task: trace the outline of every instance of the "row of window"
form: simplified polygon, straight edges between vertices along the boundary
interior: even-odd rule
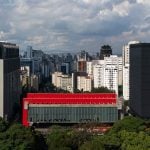
[[[29,113],[28,120],[31,122],[69,122],[74,122],[72,123],[79,122],[94,122],[92,121],[101,122],[114,122],[117,120],[118,116],[118,112],[116,107],[29,107]]]

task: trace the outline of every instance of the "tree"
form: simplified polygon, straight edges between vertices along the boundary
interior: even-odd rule
[[[103,146],[99,140],[93,139],[90,141],[88,141],[83,144],[79,147],[79,150],[105,150],[104,146]]]
[[[74,93],[83,93],[83,91],[78,89],[74,89]]]
[[[56,150],[65,149],[69,149],[70,139],[69,134],[68,136],[67,131],[60,127],[56,127],[58,126],[54,127],[53,127],[49,133],[46,138],[46,142],[48,146],[48,149],[50,150],[54,150],[52,149]]]
[[[147,133],[141,131],[141,132],[138,133],[134,132],[128,132],[124,130],[122,132],[121,130],[118,134],[119,139],[120,138],[122,144],[121,145],[121,149],[124,150],[148,150],[150,147],[150,136],[146,134]]]
[[[116,133],[122,130],[125,130],[131,132],[135,132],[144,131],[146,129],[145,122],[145,121],[139,118],[134,117],[130,116],[125,117],[123,120],[121,120],[117,121],[112,128],[109,133],[111,134],[112,133]]]
[[[50,150],[60,150],[65,149],[76,150],[84,143],[90,139],[91,135],[84,130],[85,131],[76,131],[72,129],[66,129],[59,127],[56,127],[52,128],[48,135],[46,139],[46,144],[47,142],[48,148]]]
[[[118,139],[117,134],[112,134],[110,135],[105,135],[99,138],[99,140],[102,144],[103,146],[104,144],[105,149],[108,150],[119,150],[120,148],[121,143],[119,137]]]
[[[9,125],[8,122],[4,121],[0,116],[0,132],[2,132],[6,131]]]
[[[91,134],[89,133],[85,130],[81,131],[79,131],[73,132],[72,141],[72,150],[80,149],[78,148],[84,143],[90,140],[91,140]]]
[[[14,123],[16,124],[11,125],[5,132],[0,133],[0,149],[3,150],[7,150],[5,149],[12,150],[26,150],[30,149],[35,150],[40,150],[45,148],[42,148],[47,146],[45,145],[41,144],[41,140],[40,135],[35,132],[33,132],[30,128],[26,128],[24,127],[20,124]]]
[[[111,90],[106,87],[101,87],[97,88],[93,88],[91,92],[92,93],[114,93],[116,91]]]

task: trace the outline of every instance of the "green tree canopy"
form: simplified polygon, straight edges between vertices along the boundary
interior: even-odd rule
[[[49,133],[46,139],[46,140],[48,147],[49,150],[62,150],[62,148],[65,149],[76,150],[85,142],[89,139],[90,139],[91,135],[89,134],[85,131],[76,131],[72,129],[66,129],[59,127],[54,127],[56,128],[52,128]]]
[[[21,125],[21,124],[16,123],[12,125],[4,132],[1,132],[0,135],[0,150],[26,150],[30,149],[35,150],[42,150],[40,149],[47,146],[45,144],[44,146],[42,139],[39,134],[33,131],[29,128],[26,128]]]
[[[9,124],[7,123],[9,122],[4,121],[0,116],[0,132],[3,132],[7,130]]]
[[[87,141],[83,144],[80,146],[79,150],[105,150],[104,146],[101,142],[101,141],[95,138],[94,137],[91,141]]]
[[[113,127],[110,131],[110,133],[116,133],[122,130],[125,130],[131,132],[135,132],[144,131],[146,128],[144,120],[143,120],[139,118],[128,116],[126,117],[122,120],[117,121],[113,126]]]
[[[122,132],[121,130],[118,134],[119,139],[120,138],[122,144],[121,145],[121,149],[124,150],[150,150],[150,136],[149,136],[144,132],[142,132],[142,131],[138,133],[134,132],[128,132],[124,130]]]
[[[92,93],[114,93],[116,91],[111,90],[106,87],[101,87],[97,88],[93,88],[91,92]]]

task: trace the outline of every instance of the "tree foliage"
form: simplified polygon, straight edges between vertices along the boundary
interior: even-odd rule
[[[93,88],[91,92],[92,93],[114,93],[116,91],[111,90],[106,87],[101,87],[97,88]]]
[[[150,150],[150,136],[149,132],[150,128],[149,126],[150,124],[149,120],[145,121],[139,118],[131,117],[125,117],[124,119],[119,121],[114,124],[111,130],[104,135],[99,136],[88,132],[88,126],[83,126],[76,128],[67,128],[56,126],[50,128],[47,135],[45,137],[38,132],[30,128],[24,128],[21,124],[15,123],[11,125],[6,122],[0,117],[0,150],[48,150],[46,149],[53,150]]]
[[[4,121],[0,116],[0,133],[6,131],[8,127],[8,122]]]
[[[105,150],[104,146],[98,138],[93,139],[95,138],[93,138],[91,141],[87,141],[79,147],[79,150]]]
[[[52,129],[49,133],[46,139],[47,139],[46,142],[48,146],[48,149],[50,150],[54,149],[55,150],[64,150],[62,149],[71,150],[76,150],[85,142],[90,139],[91,135],[89,134],[85,131],[75,131],[70,129],[66,129],[59,127],[61,128],[57,127],[56,127]]]
[[[122,130],[125,130],[131,132],[135,132],[144,131],[146,129],[145,122],[145,121],[139,118],[130,116],[125,117],[123,120],[121,120],[117,121],[114,125],[110,132],[111,133],[116,133]]]
[[[0,135],[0,150],[26,150],[30,149],[35,150],[40,150],[44,148],[42,147],[46,147],[46,146],[43,141],[43,139],[40,134],[33,131],[29,128],[26,128],[24,127],[20,124],[16,123],[8,126],[8,125],[9,124],[2,119],[0,121],[0,126],[1,130]]]
[[[120,139],[122,144],[121,145],[121,149],[124,150],[146,150],[150,149],[150,136],[149,136],[145,133],[142,131],[138,133],[134,132],[130,132],[123,130],[124,131],[120,131],[118,135],[118,136]]]

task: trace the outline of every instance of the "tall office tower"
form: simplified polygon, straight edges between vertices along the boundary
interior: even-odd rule
[[[130,45],[130,107],[133,112],[139,116],[143,117],[144,118],[150,118],[150,99],[149,101],[150,95],[150,43],[137,43],[139,44]]]
[[[20,77],[19,72],[20,66],[19,51],[19,47],[14,44],[9,43],[5,42],[0,42],[0,116],[4,118],[6,120],[8,120],[12,118],[15,107],[15,103],[17,103],[19,102],[20,94]]]
[[[139,41],[130,41],[128,44],[123,46],[122,54],[123,56],[123,96],[125,100],[129,100],[129,69],[130,65],[129,58],[130,54],[129,56],[130,50],[130,45],[133,44],[139,43]]]
[[[104,57],[110,57],[108,56],[112,55],[112,50],[110,46],[109,45],[105,45],[101,47],[100,54],[100,59],[103,60],[104,60]]]

